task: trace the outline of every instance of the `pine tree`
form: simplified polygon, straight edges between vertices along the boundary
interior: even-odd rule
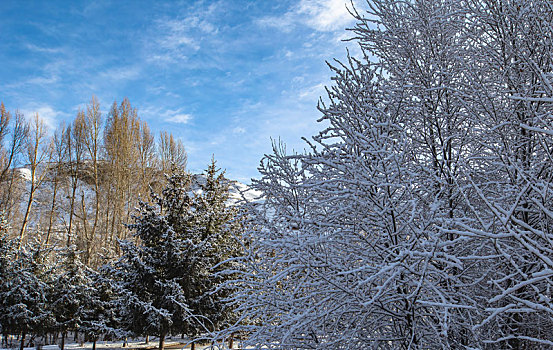
[[[88,340],[93,342],[93,350],[96,350],[96,343],[100,336],[109,337],[117,337],[122,338],[126,335],[119,329],[121,324],[120,313],[117,308],[117,296],[116,291],[112,284],[110,276],[106,276],[106,271],[99,269],[101,271],[87,270],[87,276],[93,288],[90,288],[91,292],[88,296],[84,303],[80,318],[81,323],[79,329],[85,336]]]
[[[192,205],[189,211],[191,215],[190,220],[188,231],[189,238],[195,246],[189,253],[193,257],[190,279],[190,285],[196,287],[196,290],[191,290],[191,307],[194,312],[208,319],[204,326],[208,331],[214,332],[234,321],[235,316],[232,309],[228,304],[227,299],[231,291],[225,283],[231,276],[222,272],[234,265],[230,260],[238,255],[239,245],[238,240],[243,224],[239,216],[239,211],[237,207],[229,205],[229,194],[230,182],[224,178],[224,173],[217,168],[215,160],[213,158],[211,163],[205,172],[205,181],[200,182],[199,187],[192,199]],[[192,335],[197,334],[203,330],[197,327],[186,331]]]
[[[23,349],[28,334],[41,335],[52,329],[55,322],[52,316],[50,297],[53,271],[48,262],[49,251],[40,248],[40,243],[31,241],[19,249],[12,252],[14,259],[3,278],[3,294],[2,301],[3,311],[0,315],[0,322],[5,333],[20,335],[20,349]],[[12,248],[19,245],[19,240],[17,244],[11,243]]]
[[[51,305],[56,322],[55,329],[62,334],[62,338],[61,349],[63,350],[65,345],[65,340],[69,331],[78,331],[81,325],[83,315],[94,294],[95,287],[89,277],[87,269],[80,260],[79,252],[77,252],[75,246],[71,246],[64,251],[58,254],[58,258],[62,258],[63,260],[52,286],[53,290],[51,294]]]
[[[122,258],[114,265],[114,275],[118,278],[123,312],[123,328],[140,335],[157,334],[160,338],[160,350],[163,346],[166,335],[185,333],[192,336],[218,329],[232,314],[224,305],[225,290],[215,290],[223,277],[215,273],[222,268],[216,266],[222,261],[236,253],[232,237],[238,227],[234,220],[235,210],[226,206],[228,195],[228,184],[213,163],[207,171],[205,183],[200,185],[200,190],[194,193],[191,187],[191,176],[175,169],[167,180],[167,184],[161,194],[152,193],[151,204],[141,201],[135,223],[128,226],[140,243],[121,241]]]
[[[10,283],[9,278],[11,275],[12,264],[15,259],[15,246],[13,241],[8,238],[8,234],[9,226],[2,213],[0,217],[0,296],[0,308],[5,311],[8,306],[8,293],[10,289]],[[9,316],[5,315],[0,316],[0,330],[7,347],[7,336],[10,330]]]

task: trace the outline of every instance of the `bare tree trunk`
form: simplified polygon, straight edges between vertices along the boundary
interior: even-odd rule
[[[45,245],[48,246],[51,235],[53,224],[54,214],[55,210],[58,185],[57,175],[56,174],[56,179],[54,179],[54,185],[53,189],[51,206],[49,218],[49,222],[47,231],[47,235],[45,241]]]
[[[17,195],[14,190],[15,177],[14,164],[17,155],[21,153],[24,143],[27,138],[29,129],[29,125],[24,116],[16,111],[15,118],[15,123],[12,129],[9,144],[6,154],[1,158],[2,164],[2,170],[0,176],[0,180],[8,185],[2,195],[1,211],[3,209],[6,220],[13,222],[12,212],[14,205],[11,201],[18,196]],[[10,113],[5,111],[4,105],[0,105],[1,114],[0,129],[0,135],[2,139],[5,135],[5,129],[8,125],[11,118]],[[2,144],[0,142],[0,150]]]
[[[159,350],[164,350],[165,341],[165,337],[166,335],[164,331],[163,330],[160,334],[159,341]]]
[[[85,239],[86,249],[84,258],[84,262],[88,267],[92,253],[93,240],[93,236],[89,234],[87,221],[88,221],[87,213],[86,209],[85,196],[84,191],[81,195],[81,202],[82,220],[83,234]]]
[[[26,334],[24,331],[21,336],[20,345],[20,350],[23,350],[24,349],[24,345]]]
[[[37,180],[37,168],[45,159],[50,153],[50,149],[43,149],[43,140],[46,135],[44,128],[44,124],[37,113],[31,123],[31,133],[30,133],[26,143],[27,151],[27,157],[31,170],[31,186],[27,206],[21,228],[19,240],[19,248],[21,248],[27,226],[34,198],[35,192],[39,185],[42,181],[47,171],[44,171],[40,178]]]
[[[34,198],[35,188],[34,184],[35,174],[34,170],[32,170],[31,180],[32,182],[29,196],[27,204],[26,209],[21,228],[19,237],[18,250],[20,250],[22,246],[26,229],[28,222],[28,221]]]
[[[66,333],[64,332],[62,332],[61,345],[61,350],[64,350],[65,344]]]
[[[75,200],[77,183],[76,178],[75,181],[72,185],[72,193],[70,199],[70,205],[69,222],[67,230],[67,240],[66,245],[68,248],[71,244],[71,234],[73,221],[74,213],[74,204]]]
[[[100,137],[101,118],[100,106],[95,96],[92,96],[91,100],[87,108],[84,123],[84,138],[86,147],[88,152],[88,156],[92,163],[93,169],[94,189],[95,197],[94,220],[91,231],[90,236],[93,241],[96,239],[96,234],[99,223],[100,209],[100,197],[99,178],[98,165]],[[97,248],[100,244],[96,244]]]

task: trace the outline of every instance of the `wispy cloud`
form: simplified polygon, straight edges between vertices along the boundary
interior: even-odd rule
[[[111,68],[100,73],[99,75],[104,79],[109,79],[110,81],[114,81],[118,82],[121,81],[125,81],[137,79],[141,76],[142,70],[139,65],[135,65],[131,66],[123,66]]]
[[[309,86],[301,90],[298,95],[299,99],[309,101],[314,103],[316,101],[322,96],[325,94],[325,84],[323,83],[318,83],[312,86]]]
[[[300,25],[306,25],[314,30],[324,32],[342,30],[354,20],[349,12],[346,5],[352,3],[342,0],[302,0],[281,16],[268,16],[260,18],[257,23],[262,26],[266,26],[275,28],[284,32],[290,32]]]
[[[187,124],[193,120],[193,115],[184,112],[184,108],[170,109],[165,109],[158,107],[154,107],[150,106],[139,110],[139,115],[143,118],[148,120],[159,121],[159,120],[170,123],[183,124]]]
[[[44,124],[49,131],[53,131],[58,125],[61,119],[65,118],[67,115],[67,113],[55,110],[51,105],[32,103],[21,109],[20,112],[30,121],[37,113],[40,119],[44,122]]]
[[[353,19],[346,7],[347,3],[343,0],[302,0],[296,10],[303,18],[307,20],[306,23],[314,29],[320,31],[328,31],[343,30]]]
[[[52,76],[47,76],[37,77],[31,78],[25,81],[26,84],[29,84],[43,86],[53,84],[58,82],[60,78],[56,75],[50,75]]]
[[[171,18],[165,17],[155,21],[154,30],[151,36],[147,40],[146,45],[148,54],[146,59],[151,63],[165,64],[186,61],[192,53],[193,54],[201,49],[204,37],[216,35],[220,29],[211,21],[211,17],[220,8],[219,3],[214,3],[206,7],[200,2],[187,11],[185,15],[175,18]]]
[[[163,120],[173,123],[186,124],[191,120],[192,120],[192,115],[188,114],[177,114]]]
[[[64,50],[63,49],[59,47],[45,47],[36,45],[34,44],[28,43],[24,46],[29,50],[35,52],[52,54],[53,53],[60,53]]]
[[[30,116],[37,111],[50,127],[55,127],[61,120],[70,121],[92,94],[98,96],[105,116],[112,102],[127,96],[155,133],[165,129],[182,138],[189,153],[189,163],[192,169],[203,170],[213,154],[231,178],[244,179],[257,176],[256,168],[262,155],[271,151],[270,138],[282,138],[290,148],[303,149],[302,137],[311,135],[321,128],[316,122],[320,115],[316,108],[317,98],[325,95],[324,86],[331,84],[329,71],[324,61],[345,56],[344,42],[339,41],[351,35],[343,30],[355,21],[347,11],[349,0],[314,0],[276,1],[191,0],[130,3],[125,5],[102,0],[89,5],[77,4],[70,11],[58,5],[45,5],[36,10],[37,15],[48,14],[51,21],[42,22],[39,35],[27,34],[17,26],[9,34],[23,37],[16,52],[0,66],[0,71],[5,81],[0,87],[0,94],[8,106],[19,107]],[[28,19],[31,12],[21,1],[21,15]],[[9,53],[13,45],[0,44],[1,51]]]

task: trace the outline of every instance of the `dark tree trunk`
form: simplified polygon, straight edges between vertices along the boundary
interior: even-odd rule
[[[232,333],[229,339],[229,349],[233,349],[233,336]]]
[[[64,350],[65,344],[66,333],[64,332],[62,333],[61,342],[61,350]]]
[[[195,350],[195,342],[192,342],[191,345],[191,350]]]
[[[165,332],[161,332],[159,338],[159,350],[164,350],[165,340],[165,336],[166,336]]]
[[[93,343],[93,345],[92,350],[96,350],[96,346],[97,338],[94,338]]]
[[[145,339],[145,344],[149,344],[149,335],[147,335]]]
[[[24,345],[26,333],[24,331],[21,336],[20,345],[20,350],[23,350],[24,349]]]

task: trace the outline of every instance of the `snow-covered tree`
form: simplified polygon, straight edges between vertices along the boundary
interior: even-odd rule
[[[368,0],[366,13],[353,11],[359,23],[353,28],[363,56],[332,64],[334,86],[328,88],[328,99],[318,106],[328,127],[308,141],[306,153],[288,155],[280,145],[261,162],[261,179],[253,187],[263,192],[264,203],[250,204],[246,251],[242,259],[242,274],[234,281],[240,287],[234,297],[243,322],[227,331],[248,331],[248,346],[285,349],[374,348],[385,349],[502,348],[527,349],[553,345],[551,337],[551,216],[552,142],[551,88],[553,16],[550,1]]]
[[[88,270],[87,275],[90,282],[90,293],[84,303],[82,311],[80,315],[80,324],[79,331],[83,333],[88,340],[93,342],[93,350],[96,350],[96,343],[101,336],[108,337],[117,337],[121,338],[125,337],[125,333],[120,328],[121,323],[119,310],[117,308],[117,296],[116,289],[113,285],[111,278],[102,269],[99,271]]]
[[[60,349],[64,350],[65,340],[69,331],[79,331],[81,326],[82,320],[88,306],[93,302],[94,290],[96,286],[92,284],[92,280],[89,277],[89,271],[80,260],[80,256],[75,246],[71,246],[63,251],[58,253],[58,259],[63,259],[57,273],[52,285],[52,291],[50,294],[52,312],[56,322],[54,330],[61,333],[62,340]]]
[[[237,235],[234,219],[236,210],[226,206],[228,195],[228,185],[213,163],[207,171],[205,181],[196,192],[192,191],[190,175],[175,170],[167,179],[167,184],[161,194],[152,193],[151,204],[141,202],[134,224],[128,225],[139,242],[121,241],[122,258],[114,265],[114,274],[119,282],[119,291],[124,311],[122,317],[123,327],[137,335],[157,334],[160,338],[160,350],[163,346],[166,335],[185,333],[192,337],[204,332],[217,330],[232,315],[222,301],[228,293],[225,288],[216,290],[223,277],[217,274],[224,266],[217,265],[237,253],[232,235]]]
[[[7,306],[7,299],[8,295],[6,294],[9,290],[9,283],[8,278],[11,274],[10,270],[12,262],[15,258],[15,246],[13,241],[8,238],[8,234],[9,226],[2,213],[0,216],[0,274],[1,278],[0,285],[0,308],[5,309]],[[7,342],[7,335],[9,330],[9,326],[7,317],[0,317],[0,331],[4,337],[2,340]]]
[[[37,242],[30,242],[17,250],[18,243],[2,241],[2,245],[9,244],[13,250],[9,254],[13,260],[2,276],[1,300],[3,309],[0,315],[0,322],[4,334],[20,334],[20,348],[23,349],[28,334],[42,335],[49,331],[54,324],[49,301],[52,271],[48,261],[48,251],[42,250]]]
[[[475,92],[471,97],[474,112],[483,122],[481,135],[484,146],[480,155],[469,160],[472,168],[465,174],[470,180],[475,194],[469,201],[478,205],[477,219],[467,229],[466,236],[475,237],[487,247],[486,264],[490,267],[482,271],[489,293],[479,307],[483,309],[484,318],[475,328],[481,332],[480,339],[494,347],[523,349],[553,346],[553,331],[551,294],[553,271],[551,256],[553,250],[552,211],[553,149],[552,128],[553,124],[551,78],[553,67],[553,4],[549,1],[514,1],[499,1],[470,2],[467,7],[471,14],[470,23],[472,27],[471,40],[478,54],[473,56],[470,70]]]

